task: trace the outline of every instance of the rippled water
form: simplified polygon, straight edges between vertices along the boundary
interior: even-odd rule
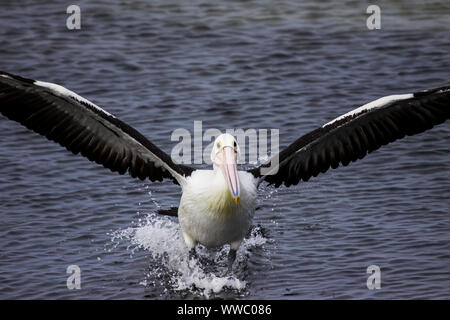
[[[178,205],[180,188],[170,183],[147,183],[114,174],[69,152],[1,116],[0,127],[0,298],[158,298],[228,298],[269,299],[450,298],[450,219],[449,212],[450,128],[448,123],[387,146],[348,167],[332,171],[292,188],[262,187],[254,227],[238,253],[237,271],[231,278],[224,273],[227,247],[217,251],[200,248],[200,259],[189,262],[175,219],[154,215],[158,209]],[[169,139],[174,128],[193,129],[193,120],[203,120],[203,128],[278,128],[282,146],[350,109],[384,95],[410,92],[450,84],[450,3],[443,1],[377,1],[382,13],[381,30],[366,29],[366,2],[356,1],[207,1],[97,1],[80,1],[83,27],[78,32],[65,29],[67,1],[0,1],[0,69],[35,79],[59,83],[100,105],[134,127],[167,152],[176,144]],[[66,289],[66,267],[75,263],[81,270],[81,290]],[[366,268],[373,263],[381,268],[381,290],[368,290]]]

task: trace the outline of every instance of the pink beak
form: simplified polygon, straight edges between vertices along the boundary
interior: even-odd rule
[[[238,173],[237,168],[237,155],[235,151],[230,147],[225,146],[221,151],[222,159],[220,167],[222,172],[224,176],[232,196],[236,204],[240,203],[239,202],[240,194],[240,186]]]

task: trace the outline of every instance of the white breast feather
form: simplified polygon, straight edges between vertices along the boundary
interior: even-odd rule
[[[231,195],[221,172],[216,172],[212,170],[197,170],[187,179],[186,184],[183,188],[183,194],[181,198],[178,214],[180,224],[183,231],[196,241],[208,247],[215,247],[242,240],[250,228],[256,204],[256,185],[254,177],[247,172],[239,171],[239,177],[241,188],[240,200],[237,206]]]

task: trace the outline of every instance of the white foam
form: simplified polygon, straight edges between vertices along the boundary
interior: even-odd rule
[[[120,230],[113,233],[112,241],[116,243],[118,239],[131,241],[129,248],[133,253],[137,250],[146,250],[158,264],[158,268],[152,268],[140,285],[153,286],[157,280],[166,288],[175,292],[186,291],[209,298],[214,294],[227,290],[243,291],[248,283],[236,275],[227,273],[227,254],[230,247],[226,246],[221,249],[212,250],[202,247],[197,247],[198,258],[189,258],[189,251],[184,242],[178,222],[169,218],[150,213],[137,227]],[[238,252],[234,266],[239,266],[249,254],[251,248],[261,246],[268,240],[257,232],[253,232],[249,238],[244,240]]]

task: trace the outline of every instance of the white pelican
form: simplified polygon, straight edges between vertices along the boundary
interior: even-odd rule
[[[340,163],[344,166],[389,143],[408,135],[418,134],[446,121],[450,116],[450,86],[411,94],[393,95],[378,99],[339,117],[296,140],[278,155],[278,165],[270,172],[266,172],[274,158],[264,165],[247,171],[237,171],[237,158],[239,147],[233,137],[227,134],[220,135],[215,141],[211,157],[214,165],[212,170],[197,170],[188,166],[174,163],[169,156],[134,129],[94,104],[59,85],[24,78],[0,71],[0,112],[8,118],[19,122],[28,128],[60,144],[75,154],[81,153],[85,157],[121,174],[129,172],[131,176],[153,181],[168,178],[181,186],[182,194],[177,213],[186,245],[192,250],[198,242],[210,248],[230,244],[229,260],[231,265],[241,242],[251,226],[259,184],[264,181],[277,187],[283,184],[289,186],[298,184],[300,180],[308,181],[310,177],[326,172],[330,167],[337,168]]]

